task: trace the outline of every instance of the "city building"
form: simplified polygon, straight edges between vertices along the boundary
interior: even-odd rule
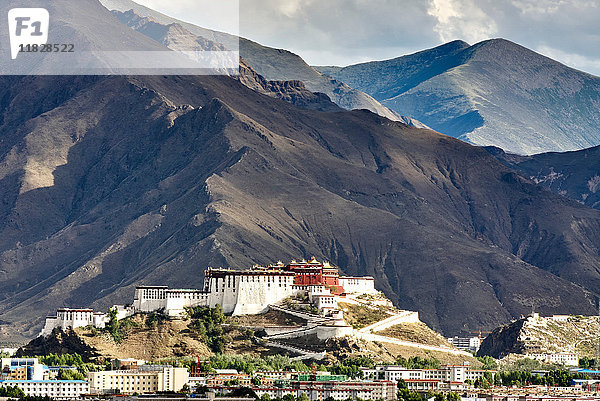
[[[546,363],[550,363],[568,366],[579,366],[579,357],[578,353],[572,352],[565,352],[561,353],[529,353],[524,355],[529,358],[541,361]]]
[[[326,381],[315,380],[307,381],[299,380],[295,381],[293,380],[286,384],[279,383],[274,386],[251,386],[252,390],[260,397],[265,394],[269,395],[271,399],[282,398],[286,395],[291,395],[296,398],[304,394],[312,401],[321,401],[331,397],[337,400],[355,399],[359,398],[365,400],[379,400],[392,401],[396,399],[396,395],[397,389],[395,384],[391,382],[381,381],[341,381],[336,380]],[[216,388],[215,390],[223,392],[227,392],[233,390],[226,388]]]
[[[468,380],[472,382],[485,375],[485,370],[471,369],[469,365],[444,365],[437,369],[409,369],[404,367],[393,365],[380,365],[373,368],[361,368],[364,378],[368,380],[383,380],[397,383],[400,379],[406,382],[408,389],[418,391],[439,390],[451,384],[455,386],[464,383]],[[497,372],[493,371],[489,371],[493,375]]]
[[[49,378],[49,370],[47,366],[40,364],[37,358],[2,358],[1,361],[0,380],[44,380]]]
[[[146,364],[146,361],[142,360],[138,360],[133,358],[128,358],[124,359],[113,359],[111,362],[111,370],[131,370],[138,369],[142,365]]]
[[[447,340],[457,348],[463,350],[471,351],[475,353],[479,350],[482,341],[481,337],[476,336],[474,337],[462,337],[454,336],[456,337],[447,338]]]
[[[90,392],[96,394],[116,394],[153,393],[159,391],[172,391],[176,392],[181,390],[188,380],[188,372],[186,368],[176,368],[171,366],[157,365],[142,365],[134,370],[121,370],[111,371],[89,372],[88,376],[88,380],[90,387]]]
[[[18,386],[27,396],[47,396],[57,400],[62,400],[79,399],[84,394],[89,393],[89,389],[88,382],[83,380],[4,380],[0,382],[0,386]]]
[[[247,386],[251,384],[251,378],[248,374],[240,373],[234,369],[216,369],[214,374],[209,375],[205,380],[205,385],[210,386],[208,387],[231,385],[232,381],[238,384],[238,385]]]
[[[353,399],[394,401],[396,397],[397,388],[395,383],[388,381],[350,381],[346,375],[336,375],[325,372],[296,372],[274,371],[256,371],[251,377],[233,370],[218,370],[214,373],[207,373],[200,377],[191,377],[189,382],[190,390],[199,386],[206,386],[217,394],[227,394],[238,386],[245,386],[250,388],[260,397],[266,394],[272,399],[282,398],[286,395],[290,395],[296,398],[304,394],[312,401],[322,401],[329,397],[339,400]],[[252,379],[258,379],[258,383]]]

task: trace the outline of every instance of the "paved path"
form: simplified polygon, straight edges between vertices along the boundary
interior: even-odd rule
[[[369,333],[356,332],[356,336],[365,340],[375,342],[382,342],[395,344],[410,347],[434,351],[438,351],[442,352],[449,353],[456,355],[467,356],[472,357],[473,355],[468,352],[448,347],[436,346],[423,344],[406,341],[390,337],[383,336],[375,334]]]

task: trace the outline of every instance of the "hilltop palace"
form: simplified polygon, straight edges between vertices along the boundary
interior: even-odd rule
[[[203,289],[170,289],[165,286],[140,286],[136,287],[133,305],[115,305],[118,320],[140,312],[161,312],[172,318],[183,316],[187,307],[221,305],[225,313],[236,315],[257,314],[266,312],[270,305],[276,304],[291,296],[302,294],[308,295],[310,301],[322,311],[337,309],[337,297],[349,294],[376,294],[373,277],[347,277],[339,276],[338,269],[325,262],[319,262],[314,257],[309,261],[293,261],[285,266],[282,262],[264,267],[256,266],[248,270],[206,269]],[[91,309],[78,309],[62,308],[57,310],[57,315],[48,317],[40,335],[49,335],[55,327],[65,329],[89,326],[103,328],[109,319],[107,314],[95,312]]]

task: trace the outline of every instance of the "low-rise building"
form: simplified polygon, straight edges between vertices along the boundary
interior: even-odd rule
[[[449,342],[457,348],[463,350],[471,351],[477,353],[481,345],[482,340],[479,336],[471,337],[460,337],[456,336],[454,337],[447,338],[448,342]]]
[[[62,400],[79,399],[81,395],[89,393],[89,389],[88,382],[83,380],[5,380],[0,382],[0,386],[18,386],[27,396],[47,396],[53,399]]]
[[[111,371],[89,372],[88,379],[90,386],[90,392],[96,394],[103,394],[118,393],[122,394],[145,393],[153,393],[159,391],[180,391],[188,381],[189,374],[186,368],[176,368],[171,366],[155,365],[142,365],[134,370],[121,370]]]
[[[208,375],[206,379],[206,385],[210,387],[218,386],[231,385],[234,383],[241,385],[246,386],[251,384],[251,379],[249,375],[241,373],[234,369],[216,369],[214,374]]]
[[[265,394],[269,395],[271,399],[278,398],[282,398],[286,395],[291,395],[296,398],[304,394],[312,401],[321,401],[329,397],[339,400],[353,399],[395,401],[397,389],[394,383],[386,381],[341,381],[337,380],[327,381],[296,381],[292,380],[284,385],[280,384],[272,387],[266,386],[254,386],[250,388],[260,397]],[[222,388],[218,391],[227,392],[231,390]]]
[[[138,360],[133,358],[128,358],[124,359],[113,359],[111,362],[111,370],[131,370],[138,369],[142,365],[146,364],[146,361],[142,360]]]
[[[361,368],[365,379],[374,380],[384,380],[396,383],[401,379],[405,381],[409,389],[419,391],[435,390],[441,388],[444,383],[464,383],[468,380],[472,382],[485,375],[486,371],[482,370],[471,369],[469,365],[444,365],[437,369],[409,369],[401,366],[391,365],[380,365],[373,368]],[[493,371],[489,371],[493,375],[497,372]]]
[[[525,354],[526,357],[532,359],[539,360],[546,363],[561,364],[567,366],[578,366],[579,362],[579,357],[578,353],[572,352],[565,352],[561,353],[531,353]]]
[[[49,379],[49,368],[39,362],[37,358],[1,358],[0,380],[42,380]]]

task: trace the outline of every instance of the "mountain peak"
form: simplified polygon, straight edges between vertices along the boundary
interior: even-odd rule
[[[451,41],[436,47],[436,48],[441,49],[445,49],[460,50],[465,49],[471,46],[470,44],[462,40],[454,40],[452,41]]]
[[[331,76],[369,94],[385,106],[402,115],[410,115],[435,130],[477,145],[494,145],[512,153],[529,154],[551,151],[569,151],[594,146],[600,143],[599,119],[596,106],[600,98],[600,79],[576,70],[506,39],[494,38],[470,46],[459,39],[428,50],[391,60],[354,65],[339,69],[328,69]]]

